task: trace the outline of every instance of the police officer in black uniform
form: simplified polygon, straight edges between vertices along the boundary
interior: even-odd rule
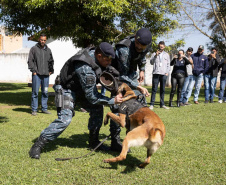
[[[145,55],[151,50],[152,38],[151,32],[146,28],[142,28],[137,31],[135,35],[128,36],[115,45],[116,47],[116,58],[114,61],[113,66],[117,68],[120,73],[120,81],[125,83],[130,86],[137,96],[138,95],[144,94],[149,97],[149,93],[147,89],[138,84],[144,81],[144,75],[146,60]],[[122,148],[120,142],[120,127],[111,120],[110,123],[110,129],[111,133],[114,133],[114,139],[112,139],[111,150],[117,151],[121,151]],[[111,107],[112,112],[115,113],[119,112],[117,104]],[[145,98],[141,98],[145,101],[141,103],[146,103]],[[139,76],[137,71],[137,67],[139,70]]]
[[[30,150],[29,154],[31,158],[39,159],[40,157],[41,150],[48,142],[52,141],[58,137],[67,127],[71,122],[72,118],[74,115],[74,107],[76,103],[77,103],[89,111],[90,115],[88,126],[89,132],[89,147],[93,149],[97,146],[100,142],[98,138],[100,129],[102,125],[103,119],[103,105],[110,105],[117,104],[122,102],[122,98],[118,96],[111,98],[101,95],[98,91],[96,86],[99,82],[100,75],[108,68],[112,61],[115,57],[115,53],[112,47],[109,43],[103,42],[96,48],[87,48],[79,52],[68,60],[65,64],[61,70],[60,77],[54,86],[56,93],[56,102],[58,113],[58,118],[54,121],[45,129],[41,133],[41,134]],[[102,145],[97,149],[105,151],[109,150],[108,146]],[[112,139],[114,139],[114,135],[112,135]]]

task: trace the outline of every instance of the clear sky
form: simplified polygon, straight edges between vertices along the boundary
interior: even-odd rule
[[[166,45],[170,45],[174,43],[175,43],[175,41],[180,39],[183,38],[184,38],[185,44],[185,46],[181,48],[177,48],[180,49],[182,49],[186,51],[188,47],[192,47],[193,48],[193,52],[196,52],[198,48],[199,45],[204,45],[204,53],[208,53],[211,51],[208,51],[207,47],[207,43],[210,43],[210,39],[206,36],[199,32],[200,31],[194,30],[189,32],[184,30],[177,30],[168,36],[171,38],[163,37],[161,37],[157,40],[164,40]],[[212,33],[208,32],[206,33],[210,34]]]

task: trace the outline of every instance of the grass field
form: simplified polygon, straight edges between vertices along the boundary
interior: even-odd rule
[[[204,104],[204,92],[202,88],[199,100],[201,104],[165,110],[159,108],[159,93],[156,98],[157,101],[154,110],[164,122],[166,129],[166,135],[164,143],[152,157],[151,162],[144,170],[137,167],[146,158],[146,150],[144,147],[136,148],[131,148],[132,153],[128,154],[126,160],[115,164],[109,164],[103,163],[104,159],[118,155],[118,153],[112,152],[105,153],[97,152],[89,156],[79,159],[57,162],[54,158],[61,157],[76,157],[88,153],[88,131],[87,126],[89,115],[78,111],[69,126],[55,141],[51,143],[44,149],[40,160],[29,159],[28,152],[33,143],[43,129],[47,127],[56,117],[56,110],[54,106],[53,97],[49,97],[49,109],[52,114],[48,115],[40,113],[35,117],[31,116],[30,111],[31,88],[27,87],[27,84],[12,84],[0,83],[0,154],[0,184],[176,184],[226,184],[226,107],[226,103],[219,104],[216,97],[213,104]],[[103,139],[109,134],[109,126],[102,126],[100,138]],[[170,88],[167,88],[165,98],[168,105]],[[121,138],[125,138],[125,129],[122,129]],[[106,140],[105,144],[110,145],[110,140]],[[109,107],[105,107],[105,113],[109,111]],[[148,87],[150,93],[151,88]],[[49,91],[53,91],[50,87]]]

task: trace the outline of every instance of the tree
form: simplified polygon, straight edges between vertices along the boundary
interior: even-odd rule
[[[208,0],[210,1],[196,0],[188,1],[182,0],[181,3],[181,7],[184,12],[186,17],[187,17],[186,22],[188,19],[191,21],[185,23],[191,25],[196,29],[206,36],[210,38],[211,42],[209,47],[213,47],[213,46],[218,48],[220,53],[224,56],[226,55],[225,46],[226,48],[226,21],[225,4],[226,4],[224,0]],[[205,24],[204,21],[209,21],[209,24]],[[208,30],[212,30],[210,34],[207,33]]]
[[[31,35],[41,31],[42,30],[47,33],[47,35],[56,38],[60,38],[64,39],[71,38],[74,44],[79,47],[85,47],[91,44],[95,45],[103,41],[111,42],[120,40],[127,35],[136,32],[139,28],[144,27],[149,28],[153,35],[153,40],[155,41],[157,37],[177,27],[177,21],[169,19],[168,16],[171,15],[176,14],[179,5],[177,0],[97,0],[71,0],[67,1],[63,0],[58,0],[54,1],[50,0],[1,0],[0,7],[0,18],[9,30],[18,33]]]

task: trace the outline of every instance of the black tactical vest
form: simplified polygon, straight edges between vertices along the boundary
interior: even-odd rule
[[[100,67],[96,64],[94,59],[89,55],[89,51],[94,49],[94,47],[90,48],[86,48],[80,51],[70,58],[64,65],[60,72],[60,84],[61,84],[63,88],[68,89],[72,89],[70,90],[76,89],[76,83],[74,79],[76,78],[75,73],[75,66],[76,62],[81,61],[87,63],[94,71],[96,75],[97,79],[99,79],[99,78],[102,73],[102,71]]]
[[[130,71],[136,71],[137,69],[137,67],[138,61],[145,57],[147,53],[151,50],[151,44],[149,44],[143,52],[139,53],[140,54],[136,57],[133,57],[133,53],[131,53],[132,58],[130,62]],[[129,48],[131,47],[131,46],[132,41],[130,40],[135,38],[135,35],[130,35],[132,36],[128,36],[122,40],[118,42],[115,46],[117,48],[119,46],[125,46]],[[121,62],[118,60],[114,62],[117,64],[112,65],[117,69],[119,69],[117,62]]]
[[[134,98],[131,99],[121,103],[119,106],[119,113],[125,114],[129,116],[130,115],[134,113],[138,110],[143,107],[146,107],[143,104],[136,99]]]

